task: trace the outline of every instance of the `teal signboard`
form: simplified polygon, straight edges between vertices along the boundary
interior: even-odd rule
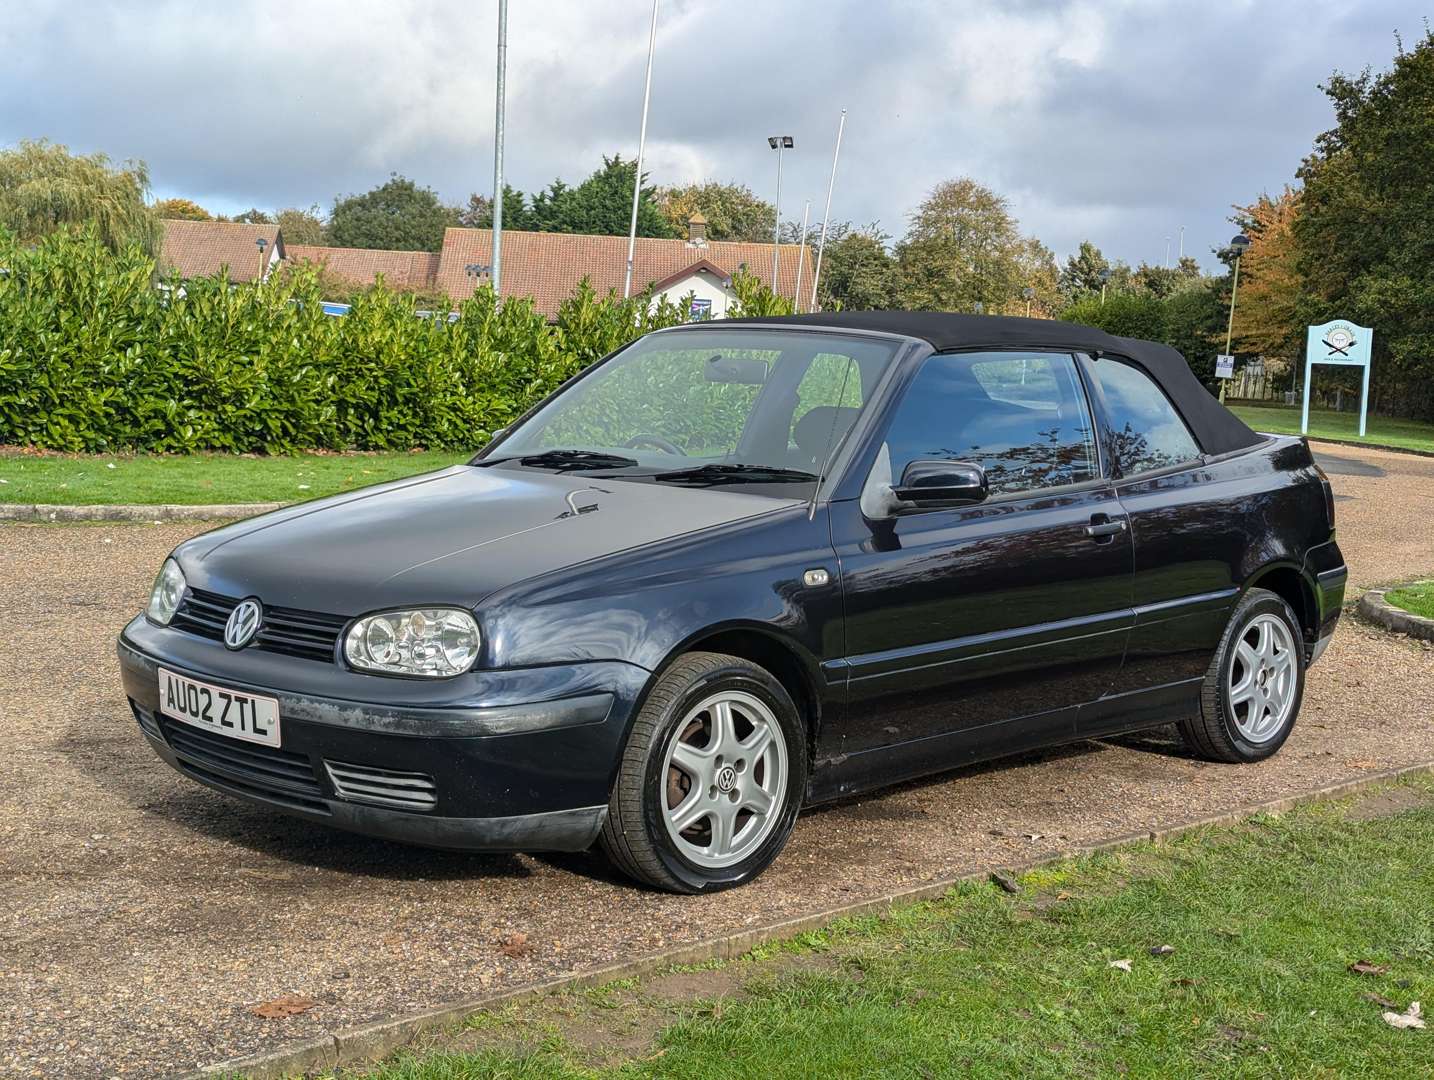
[[[1317,364],[1362,368],[1362,388],[1360,400],[1359,436],[1365,437],[1373,332],[1371,328],[1361,327],[1347,320],[1334,320],[1324,324],[1308,326],[1301,432],[1307,435],[1312,366]]]

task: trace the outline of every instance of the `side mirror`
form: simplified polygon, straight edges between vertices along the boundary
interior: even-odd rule
[[[984,501],[989,495],[988,481],[982,467],[974,463],[939,460],[918,460],[910,463],[905,469],[899,484],[894,487],[893,492],[897,499],[920,508],[939,508],[974,504]]]

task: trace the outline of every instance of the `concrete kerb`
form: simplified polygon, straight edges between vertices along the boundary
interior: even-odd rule
[[[0,504],[0,522],[31,522],[60,524],[83,522],[123,522],[146,523],[169,521],[205,521],[241,519],[276,510],[288,504],[270,502],[266,503],[201,505],[167,504],[139,505],[82,505]]]
[[[1394,589],[1370,589],[1362,595],[1357,604],[1357,612],[1364,619],[1392,632],[1404,634],[1417,639],[1434,642],[1434,619],[1421,616],[1390,604],[1385,598],[1385,594]]]
[[[1164,842],[1206,827],[1231,826],[1258,814],[1281,814],[1301,805],[1346,797],[1376,786],[1411,776],[1434,773],[1434,761],[1385,770],[1301,793],[1171,825],[1139,831],[1065,849],[1051,856],[970,872],[895,891],[866,900],[601,967],[334,1032],[261,1053],[216,1063],[182,1077],[191,1080],[236,1074],[255,1080],[278,1080],[315,1071],[375,1062],[412,1043],[417,1036],[457,1027],[473,1015],[518,1002],[534,1000],[560,990],[585,989],[620,980],[645,977],[674,966],[735,959],[760,946],[823,928],[840,919],[870,915],[885,916],[896,910],[940,897],[959,884],[988,879],[996,871],[1019,874],[1066,859],[1148,842]]]

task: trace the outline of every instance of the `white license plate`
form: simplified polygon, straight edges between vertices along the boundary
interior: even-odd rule
[[[159,667],[158,684],[161,711],[167,715],[188,724],[230,737],[275,747],[281,746],[278,700],[201,682]]]

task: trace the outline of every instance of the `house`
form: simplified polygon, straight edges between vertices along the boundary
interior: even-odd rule
[[[612,290],[622,293],[629,238],[622,236],[546,233],[503,230],[501,295],[532,297],[538,310],[552,318],[585,276],[599,297]],[[636,238],[633,261],[632,292],[637,294],[652,285],[656,294],[678,302],[691,292],[702,309],[695,317],[722,317],[733,298],[729,279],[743,267],[771,287],[772,244],[706,240],[704,219],[695,214],[687,239]],[[492,230],[452,228],[445,231],[436,284],[455,300],[464,300],[489,279],[492,251]],[[792,243],[779,246],[776,292],[791,298],[796,294],[800,261],[803,292],[810,294],[812,266],[811,253]]]
[[[286,252],[278,225],[207,221],[164,220],[159,263],[164,271],[177,271],[182,278],[207,277],[226,269],[231,282],[250,282],[264,279],[285,257]]]
[[[363,286],[372,285],[380,275],[392,288],[441,290],[459,303],[491,280],[492,230],[447,228],[439,253],[285,245],[277,226],[215,222],[165,221],[163,262],[187,277],[212,275],[227,266],[232,281],[252,281],[282,261],[315,263],[332,276]],[[722,318],[735,298],[730,280],[742,268],[772,286],[772,244],[707,240],[705,219],[698,213],[689,220],[687,239],[636,238],[631,290],[635,295],[651,287],[654,297],[687,304],[690,318]],[[501,292],[504,297],[532,297],[537,310],[551,319],[585,277],[599,297],[623,289],[629,239],[624,236],[503,231]],[[776,290],[782,296],[810,295],[813,266],[810,251],[798,244],[783,244],[778,248]]]

